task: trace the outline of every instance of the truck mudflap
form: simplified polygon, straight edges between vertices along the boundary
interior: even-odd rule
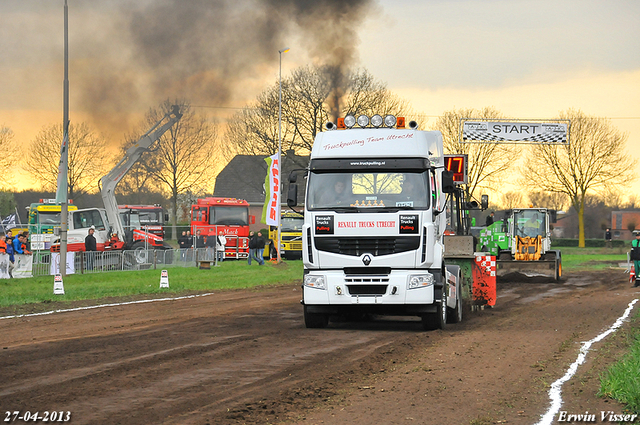
[[[503,260],[497,260],[497,270],[496,272],[498,277],[504,277],[509,275],[518,274],[529,278],[538,277],[545,277],[555,281],[561,280],[561,263],[559,258],[552,260],[523,261]]]

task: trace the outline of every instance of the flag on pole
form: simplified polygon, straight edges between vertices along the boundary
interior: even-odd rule
[[[269,157],[265,158],[267,165],[267,174],[265,180],[265,201],[263,209],[261,222],[271,226],[279,226],[280,215],[280,211],[279,211],[281,203],[280,196],[280,161],[279,154],[277,153]]]
[[[68,122],[65,126],[63,138],[60,153],[60,160],[58,170],[57,184],[56,199],[56,203],[60,204],[67,201],[68,187],[67,183],[68,167]]]
[[[13,213],[4,218],[1,223],[3,229],[7,230],[16,227],[16,222],[17,214]]]

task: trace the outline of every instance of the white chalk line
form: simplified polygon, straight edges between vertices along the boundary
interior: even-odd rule
[[[551,401],[551,405],[549,409],[543,416],[541,420],[534,425],[551,425],[555,416],[559,411],[562,405],[562,401],[561,388],[564,383],[573,377],[576,372],[578,367],[586,360],[586,356],[593,344],[599,342],[618,329],[628,317],[638,299],[634,299],[629,304],[623,315],[607,330],[589,341],[583,343],[576,361],[571,365],[564,376],[553,383],[549,391],[549,397]]]
[[[150,299],[127,302],[106,304],[75,308],[54,310],[45,312],[26,314],[17,315],[0,317],[0,319],[9,319],[27,317],[40,316],[58,313],[64,313],[85,310],[126,305],[147,303],[165,301],[170,301],[194,298],[212,295],[215,293],[204,293],[206,294],[201,294],[177,297],[166,298]]]

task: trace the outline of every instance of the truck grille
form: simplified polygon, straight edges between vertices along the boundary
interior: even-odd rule
[[[388,285],[346,285],[350,295],[358,295],[362,296],[371,295],[382,295],[386,294]]]
[[[315,242],[316,250],[352,256],[359,256],[363,254],[368,253],[376,256],[387,255],[415,250],[420,246],[420,236],[414,236],[410,237],[387,237],[383,238],[367,237],[316,237]]]

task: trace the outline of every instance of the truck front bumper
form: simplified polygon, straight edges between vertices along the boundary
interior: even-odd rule
[[[381,276],[359,276],[347,275],[341,270],[309,271],[305,276],[303,287],[303,303],[310,312],[339,313],[343,311],[350,311],[357,310],[383,314],[419,314],[431,312],[435,312],[436,289],[442,285],[433,282],[423,285],[410,285],[411,277],[431,275],[425,270],[393,270],[390,274]]]

